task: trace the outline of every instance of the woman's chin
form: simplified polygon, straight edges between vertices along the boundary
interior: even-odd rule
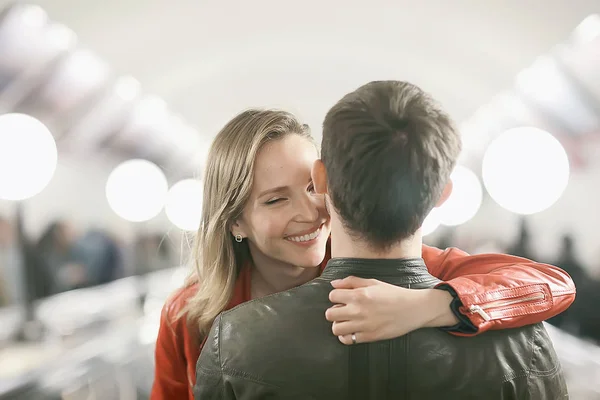
[[[310,253],[312,254],[307,254],[299,260],[295,265],[304,268],[319,268],[324,260],[325,254],[325,250],[321,251],[315,251]]]

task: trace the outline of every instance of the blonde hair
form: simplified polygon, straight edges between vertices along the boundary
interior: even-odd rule
[[[313,141],[308,126],[300,123],[294,115],[284,111],[250,109],[239,114],[226,124],[214,139],[208,155],[204,179],[202,218],[193,249],[193,261],[195,270],[188,280],[187,285],[198,283],[198,290],[188,302],[179,316],[186,315],[189,326],[197,326],[202,337],[207,334],[216,316],[223,311],[231,300],[236,280],[243,265],[251,259],[247,242],[237,243],[230,231],[231,223],[240,217],[252,190],[254,166],[258,152],[268,141],[280,139],[290,134],[296,134]]]

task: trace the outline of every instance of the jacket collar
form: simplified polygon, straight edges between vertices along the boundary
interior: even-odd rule
[[[349,258],[333,258],[328,263],[321,276],[321,278],[328,280],[342,279],[348,276],[355,276],[363,278],[373,278],[386,281],[386,277],[393,278],[395,282],[417,283],[432,279],[422,258],[404,259],[371,259]]]

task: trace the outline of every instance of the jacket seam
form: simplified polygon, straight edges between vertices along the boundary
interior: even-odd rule
[[[496,294],[500,294],[508,292],[518,292],[511,296],[506,297],[518,297],[523,295],[523,293],[528,294],[541,291],[544,292],[546,291],[542,289],[549,289],[549,285],[546,283],[540,283],[536,284],[532,284],[519,286],[512,288],[506,288],[488,292],[486,293],[486,297]],[[547,290],[551,293],[553,291]]]
[[[259,377],[246,372],[237,370],[232,368],[223,367],[221,371],[222,375],[228,375],[234,377],[238,377],[246,379],[254,382],[264,384],[281,390],[281,387],[274,384],[271,384],[264,381]]]
[[[498,307],[497,310],[489,311],[491,313],[502,313],[510,311],[514,311],[522,309],[523,312],[529,313],[529,310],[526,309],[530,307],[543,306],[541,305],[548,307],[545,309],[550,309],[553,303],[549,300],[545,300],[533,303],[503,307]],[[540,312],[544,310],[536,310],[536,312]]]
[[[517,373],[518,372],[511,371],[511,373],[505,374],[502,383],[506,383],[519,378],[526,378],[529,382],[529,374],[527,370],[525,371],[521,371]]]
[[[527,368],[525,370],[515,371],[513,370],[508,373],[504,374],[503,379],[503,384],[510,381],[521,377],[525,377],[529,382],[529,377],[532,366],[533,360],[535,356],[535,340],[537,333],[537,329],[534,328],[534,332],[528,339],[528,343],[530,347],[530,353],[529,360],[527,364]]]
[[[277,385],[266,382],[248,375],[240,371],[229,369],[231,373],[226,375],[233,377],[239,377],[245,380],[250,381],[257,384],[280,390],[283,389],[282,387]],[[302,392],[293,392],[288,394],[297,395],[302,395],[304,399],[309,400],[314,400],[315,398],[314,396],[306,394]]]
[[[536,355],[536,344],[539,340],[544,341],[540,336],[541,329],[544,329],[540,326],[535,326],[535,333],[533,336],[532,359],[530,363],[529,372],[530,374],[534,374],[536,376],[550,376],[555,374],[560,368],[560,362],[556,362],[550,370],[546,371],[542,371],[534,369],[533,365],[533,361]]]
[[[205,375],[220,376],[220,377],[227,376],[236,378],[240,378],[277,389],[282,389],[281,387],[274,384],[271,384],[249,374],[239,371],[233,369],[225,368],[219,371],[211,370],[201,366],[197,369]]]
[[[535,350],[535,335],[537,334],[537,330],[535,330],[535,333],[528,338],[528,342],[530,347],[530,352],[529,361],[527,364],[527,369],[518,371],[513,370],[503,375],[503,383],[505,383],[519,378],[524,377],[529,381],[529,377],[532,363],[535,356],[534,352]]]
[[[226,369],[223,373],[223,375],[240,378],[255,383],[267,386],[272,388],[279,389],[283,389],[280,386],[266,382],[255,376],[237,370],[231,369]]]
[[[534,284],[502,289],[483,293],[461,294],[460,290],[456,290],[456,291],[464,306],[466,300],[466,304],[477,304],[515,298],[534,293],[540,293],[548,294],[550,298],[546,298],[541,302],[546,302],[551,301],[554,296],[553,292],[549,289],[549,285],[544,283],[545,284]],[[443,283],[453,286],[450,280]]]
[[[245,373],[231,369],[223,369],[220,371],[209,370],[201,366],[197,369],[205,375],[215,376],[219,376],[221,381],[225,382],[224,377],[227,376],[235,378],[240,378],[244,380],[276,389],[282,389],[281,387],[261,380],[260,379]],[[225,398],[225,386],[221,385],[223,398]],[[312,395],[310,398],[313,399]]]
[[[204,375],[218,376],[222,376],[224,372],[220,371],[211,370],[201,366],[198,367],[198,371],[200,374],[200,372]]]
[[[427,275],[415,277],[405,276],[401,277],[390,274],[380,274],[382,275],[373,276],[374,279],[379,279],[388,277],[401,280],[394,285],[403,285],[423,283],[429,281],[433,278],[440,282],[439,278],[432,275]],[[330,276],[329,274],[326,276],[319,276],[313,280],[320,280],[324,282],[329,283],[332,279],[336,279],[335,276]],[[352,274],[352,273],[348,276],[355,276],[358,274]],[[443,281],[439,283],[444,283]]]
[[[219,330],[217,338],[218,342],[217,344],[218,350],[218,361],[220,369],[222,376],[224,373],[224,367],[222,362],[221,351],[221,342],[222,322],[222,318],[220,315],[219,319],[219,323],[218,328]]]
[[[221,376],[227,376],[235,378],[240,378],[244,380],[275,389],[281,390],[283,389],[281,386],[263,381],[259,378],[244,372],[229,368],[225,368]],[[308,395],[310,397],[304,397],[305,393],[295,392],[291,394],[302,394],[305,399],[310,400],[315,399],[314,396]]]
[[[220,374],[222,379],[225,376],[238,377],[259,384],[271,387],[277,389],[283,389],[279,386],[262,381],[261,379],[245,372],[236,370],[231,368],[228,368],[223,365],[222,358],[221,334],[222,330],[223,317],[222,315],[218,317],[219,319],[219,331],[217,337],[218,342],[217,345],[218,361],[220,368]],[[207,370],[200,365],[198,369],[206,373],[215,375],[219,373]],[[224,391],[225,389],[224,384],[222,387]],[[224,395],[225,393],[221,393]]]
[[[218,344],[217,343],[218,350],[218,358],[220,369],[221,375],[223,376],[227,375],[240,377],[246,379],[253,381],[256,383],[263,383],[280,389],[280,387],[263,382],[259,378],[247,373],[226,367],[223,365],[221,351],[222,351],[221,338],[222,327],[223,319],[222,315],[218,317],[219,321]],[[243,304],[247,304],[251,302],[260,299],[256,299],[249,302]]]
[[[555,365],[551,370],[545,371],[540,371],[530,368],[524,371],[521,371],[517,373],[513,372],[505,375],[504,378],[503,383],[509,382],[509,381],[523,377],[527,379],[528,388],[532,377],[545,377],[555,375],[560,369],[560,365]]]
[[[551,376],[557,373],[561,366],[557,365],[553,365],[555,366],[551,370],[545,371],[541,371],[533,369],[530,369],[528,373],[533,374],[533,376],[540,377]]]
[[[224,383],[220,385],[221,389],[221,397],[225,399],[225,394],[224,375],[224,368],[222,363],[221,350],[221,341],[222,321],[222,317],[218,316],[217,348],[217,355],[219,368],[219,372],[213,372],[204,368],[200,365],[198,366],[198,370],[202,370],[205,374],[214,375],[219,375],[220,381]]]
[[[577,293],[575,289],[572,290],[560,290],[552,291],[550,292],[554,295],[552,296],[563,296]]]
[[[550,293],[553,297],[558,296],[562,296],[576,293],[576,290],[560,289],[562,290],[554,290],[550,289],[548,283],[537,283],[539,284],[534,284],[519,286],[512,288],[499,289],[495,291],[487,292],[486,295],[492,295],[498,293],[503,293],[509,291],[524,291],[528,294],[540,291],[541,290],[532,290],[530,289],[542,287],[546,288],[548,287]],[[511,297],[518,297],[524,294],[520,293],[519,294]],[[546,292],[543,289],[542,292]]]

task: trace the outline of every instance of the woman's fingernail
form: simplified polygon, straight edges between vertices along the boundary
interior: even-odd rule
[[[342,281],[339,279],[335,279],[337,280],[332,280],[330,283],[333,285]]]

